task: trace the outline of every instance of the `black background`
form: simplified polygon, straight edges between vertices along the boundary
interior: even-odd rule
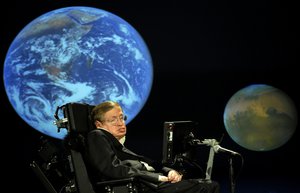
[[[243,156],[245,161],[243,169],[237,181],[236,193],[291,193],[300,192],[298,185],[299,179],[298,173],[300,160],[297,155],[299,144],[299,127],[288,142],[278,149],[267,152],[255,152],[244,149],[231,140],[224,127],[223,120],[223,114],[226,103],[235,92],[244,87],[256,83],[268,84],[280,89],[289,95],[299,110],[299,97],[297,84],[300,78],[295,66],[299,63],[296,53],[299,44],[296,29],[299,22],[296,3],[276,0],[246,1],[209,0],[199,1],[177,1],[165,0],[160,2],[150,1],[113,1],[40,0],[12,1],[6,2],[1,2],[1,12],[2,16],[0,36],[1,63],[4,64],[6,52],[16,35],[31,21],[44,13],[60,8],[70,6],[91,6],[109,11],[121,17],[131,24],[143,37],[151,53],[154,67],[154,77],[152,90],[148,100],[138,116],[128,125],[127,146],[137,152],[159,160],[162,156],[163,121],[192,120],[199,122],[199,132],[203,138],[211,138],[220,139],[223,134],[222,146],[240,152]],[[29,126],[19,117],[10,104],[7,97],[2,82],[1,87],[0,103],[2,139],[1,144],[2,188],[6,187],[9,192],[46,192],[44,188],[29,167],[29,162],[33,159],[41,134]],[[229,192],[228,185],[228,162],[221,154],[216,155],[212,178],[220,181],[222,185],[222,193]]]

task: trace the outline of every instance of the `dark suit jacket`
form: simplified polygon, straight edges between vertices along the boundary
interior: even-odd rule
[[[89,163],[92,176],[93,180],[103,180],[120,179],[130,177],[137,177],[150,182],[158,183],[158,176],[163,174],[167,176],[167,172],[171,170],[170,168],[164,167],[160,164],[149,159],[145,157],[134,153],[126,148],[110,133],[102,129],[97,129],[88,133],[87,138],[87,159]],[[144,161],[155,168],[155,172],[149,172],[146,168],[140,161]]]

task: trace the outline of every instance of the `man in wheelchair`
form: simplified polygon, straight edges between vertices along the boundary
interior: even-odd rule
[[[219,184],[213,181],[209,182],[204,182],[198,179],[187,179],[181,174],[175,170],[164,166],[161,164],[143,156],[135,153],[127,149],[123,144],[126,133],[126,126],[125,122],[126,118],[121,107],[117,102],[110,101],[106,101],[93,108],[91,114],[91,118],[96,128],[90,131],[85,137],[85,155],[87,163],[87,167],[89,171],[89,175],[93,183],[99,181],[121,179],[131,177],[139,179],[146,184],[138,191],[145,193],[218,193],[220,192]]]

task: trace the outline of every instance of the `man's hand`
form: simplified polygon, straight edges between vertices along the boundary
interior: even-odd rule
[[[168,177],[168,182],[169,180],[172,184],[173,183],[181,181],[182,177],[182,175],[177,172],[178,171],[172,170],[170,172],[169,170]]]

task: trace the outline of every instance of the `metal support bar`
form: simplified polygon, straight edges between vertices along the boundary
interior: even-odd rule
[[[214,156],[215,152],[213,148],[214,147],[210,147],[209,158],[207,164],[206,175],[205,180],[207,181],[211,181],[212,170],[213,166]]]

